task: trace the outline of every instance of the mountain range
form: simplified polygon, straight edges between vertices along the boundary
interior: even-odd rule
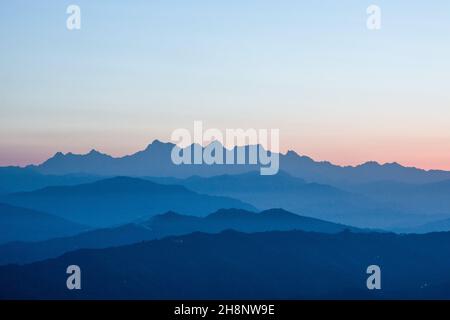
[[[440,215],[422,215],[408,207],[401,208],[389,201],[373,198],[368,194],[361,194],[354,190],[345,190],[329,185],[317,183],[311,183],[282,171],[275,175],[262,176],[257,170],[248,173],[229,175],[222,175],[211,177],[205,177],[195,176],[183,179],[168,177],[144,177],[157,183],[182,185],[189,189],[198,192],[231,197],[251,204],[263,210],[278,207],[300,214],[313,217],[360,227],[381,228],[391,228],[395,226],[415,226],[442,218]],[[430,210],[429,214],[435,213]]]
[[[49,186],[68,185],[75,185],[77,184],[93,182],[105,177],[80,174],[54,175],[48,175],[39,173],[36,169],[30,167],[22,168],[21,167],[9,167],[0,167],[0,194],[4,194],[14,192],[27,191],[31,191]]]
[[[210,176],[228,174],[236,174],[259,170],[259,165],[209,165],[205,164],[191,165],[175,165],[171,160],[171,152],[175,145],[171,143],[164,143],[155,139],[146,149],[127,156],[117,158],[99,152],[95,150],[83,155],[70,153],[64,154],[59,152],[40,165],[28,167],[41,173],[53,175],[82,174],[108,176],[115,176],[119,175],[134,176],[175,177],[184,178],[196,175],[203,176]],[[439,170],[426,170],[410,167],[404,167],[397,163],[379,164],[375,162],[369,162],[356,166],[340,166],[324,161],[318,162],[306,156],[301,156],[292,150],[284,154],[279,154],[281,169],[293,176],[302,178],[308,181],[341,186],[387,180],[409,183],[430,183],[450,179],[450,172]],[[232,148],[236,154],[238,148],[248,150],[249,146]],[[185,148],[193,148],[193,144]],[[222,147],[225,155],[227,150]]]
[[[160,201],[155,202],[156,207],[147,212],[149,214],[160,213],[173,209],[181,213],[194,214],[192,210],[188,212],[190,206],[168,200],[170,196],[164,197],[160,194],[166,192],[171,193],[176,186],[204,195],[225,197],[233,203],[224,204],[224,208],[243,208],[242,202],[260,210],[278,207],[303,215],[359,227],[379,228],[393,230],[405,230],[450,217],[450,201],[448,196],[449,180],[423,184],[418,184],[390,181],[380,181],[338,187],[321,183],[310,182],[282,171],[270,176],[261,176],[258,170],[243,173],[219,175],[210,177],[194,176],[186,178],[164,177],[143,177],[139,178],[161,185],[161,191],[157,197]],[[102,223],[98,224],[90,219],[96,216],[101,218],[111,220],[113,224],[121,224],[129,222],[136,218],[134,214],[130,214],[131,220],[127,216],[116,217],[116,210],[122,211],[126,209],[117,207],[115,203],[120,202],[137,213],[141,213],[149,204],[142,208],[136,208],[145,199],[129,205],[126,195],[132,192],[132,182],[129,190],[113,201],[109,201],[101,192],[97,194],[95,188],[88,188],[89,183],[101,184],[101,180],[128,179],[129,183],[135,178],[106,178],[102,176],[71,174],[62,176],[42,174],[31,168],[3,168],[0,172],[0,186],[4,183],[5,189],[10,185],[12,189],[34,190],[28,193],[18,192],[7,195],[0,195],[0,201],[58,215],[63,212],[63,217],[85,224],[94,223],[94,226],[108,226]],[[86,188],[78,202],[83,202],[81,210],[87,212],[91,211],[102,202],[95,215],[89,217],[89,222],[79,213],[80,207],[71,199],[66,203],[72,205],[67,209],[63,199],[75,197],[70,195],[74,190]],[[219,204],[200,211],[196,210],[203,202],[197,202],[194,208],[197,213],[207,213],[220,208]],[[33,189],[37,186],[52,187],[44,191]],[[58,199],[53,200],[54,195],[58,195]],[[95,207],[89,208],[90,202]]]
[[[0,203],[0,244],[3,243],[13,241],[38,241],[58,237],[72,235],[87,230],[87,227],[50,214]]]
[[[54,186],[28,192],[13,193],[0,196],[0,200],[6,203],[45,212],[79,223],[95,227],[107,227],[127,223],[136,219],[150,216],[172,210],[186,214],[203,216],[222,208],[238,208],[250,210],[256,210],[256,208],[241,201],[225,197],[204,195],[189,190],[182,186],[158,184],[147,180],[127,177],[115,177],[89,183],[72,186]]]
[[[173,212],[168,212],[143,221],[112,228],[98,229],[85,232],[69,237],[56,238],[44,241],[28,242],[22,242],[18,241],[0,245],[0,265],[14,263],[22,264],[56,257],[66,252],[77,250],[83,248],[104,248],[135,243],[146,240],[162,238],[168,236],[187,234],[195,232],[217,233],[229,229],[246,232],[298,230],[328,233],[337,233],[346,230],[351,230],[355,232],[368,232],[368,231],[316,219],[301,216],[279,209],[274,209],[257,213],[249,211],[236,209],[222,209],[205,217],[186,216]]]
[[[443,180],[443,181],[421,184],[413,184],[401,183],[393,181],[381,181],[360,185],[356,185],[349,189],[349,190],[363,194],[376,201],[387,203],[398,208],[403,211],[407,211],[411,213],[427,215],[448,215],[450,212],[450,180]]]

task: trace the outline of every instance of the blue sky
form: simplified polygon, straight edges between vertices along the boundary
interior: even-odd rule
[[[2,4],[0,17],[0,165],[37,163],[59,151],[86,152],[93,148],[115,155],[123,155],[143,148],[154,139],[168,140],[175,128],[192,128],[194,120],[202,120],[207,127],[228,128],[279,128],[282,150],[292,149],[320,160],[329,160],[339,164],[355,164],[370,160],[395,162],[427,168],[450,168],[450,61],[450,1],[426,1],[267,1],[263,0],[235,1],[18,1]],[[376,3],[382,10],[382,30],[370,32],[366,27],[366,7]],[[71,3],[81,7],[81,30],[71,31],[66,30],[66,8]]]

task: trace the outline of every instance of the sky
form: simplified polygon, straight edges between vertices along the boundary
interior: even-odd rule
[[[280,0],[174,1],[170,0],[128,1],[75,0],[65,1],[17,0],[2,4],[0,14],[0,165],[24,165],[42,162],[57,152],[87,153],[92,148],[118,157],[144,149],[154,138],[169,142],[171,133],[178,128],[193,129],[193,122],[200,119],[207,128],[279,129],[281,151],[294,150],[300,154],[342,165],[356,165],[366,161],[393,162],[429,169],[450,169],[450,2],[446,0],[415,1],[395,0],[290,1]],[[81,8],[81,30],[66,29],[67,8],[72,3]],[[373,3],[381,8],[381,30],[368,30],[366,8]]]

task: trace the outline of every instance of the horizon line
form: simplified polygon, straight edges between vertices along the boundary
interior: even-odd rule
[[[14,164],[6,165],[1,165],[0,168],[12,167],[19,168],[37,167],[41,165],[54,157],[62,155],[63,156],[71,155],[78,156],[86,156],[92,153],[97,153],[101,155],[107,156],[113,159],[119,159],[135,155],[136,154],[147,150],[156,143],[161,143],[159,144],[178,146],[177,144],[170,141],[165,142],[160,139],[156,138],[143,149],[138,150],[132,153],[116,156],[96,150],[98,149],[93,148],[89,151],[85,153],[78,153],[68,152],[64,153],[60,151],[56,152],[51,156],[39,163],[32,163],[25,165]],[[306,158],[316,163],[323,163],[342,168],[355,168],[372,164],[380,166],[385,166],[394,165],[406,168],[421,170],[427,172],[433,172],[437,171],[450,172],[450,170],[442,169],[425,169],[420,167],[404,165],[396,161],[390,162],[381,162],[374,160],[369,160],[353,165],[341,165],[328,160],[317,160],[314,158],[307,155],[303,155],[292,149],[288,149],[285,153],[281,152],[281,151],[277,153],[282,156],[286,156],[291,153],[294,153],[297,157]],[[232,148],[224,146],[219,140],[214,140],[200,147],[205,148],[214,143],[218,143],[225,149],[230,151],[234,149],[252,146],[263,146],[259,144],[234,145]],[[191,147],[194,145],[200,145],[197,143],[193,143],[185,147],[179,147],[183,149]]]

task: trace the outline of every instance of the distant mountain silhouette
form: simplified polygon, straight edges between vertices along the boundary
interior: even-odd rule
[[[277,230],[281,231],[286,230],[295,230],[312,231],[326,233],[336,233],[344,230],[363,231],[360,229],[299,215],[280,209],[271,209],[258,213],[244,210],[230,209],[221,209],[203,218],[182,215],[172,212],[155,216],[148,221],[141,223],[149,228],[158,232],[163,235],[174,235],[188,233],[195,231],[208,232],[216,233],[227,229],[231,229],[244,232],[256,232]]]
[[[11,192],[26,191],[31,191],[49,186],[66,185],[73,185],[83,183],[93,182],[102,178],[90,175],[79,174],[55,175],[45,175],[38,172],[35,168],[29,167],[25,168],[15,167],[0,167],[0,194],[3,194]]]
[[[321,183],[311,183],[282,171],[272,176],[261,176],[258,171],[205,177],[195,176],[187,178],[161,177],[142,177],[148,180],[161,184],[173,184],[182,185],[191,190],[204,194],[231,197],[250,204],[259,209],[266,209],[280,207],[299,214],[360,227],[380,228],[392,230],[415,227],[431,222],[450,218],[450,199],[447,195],[449,180],[425,184],[415,184],[392,181],[381,181],[344,186],[339,188]],[[13,190],[33,190],[39,186],[53,186],[72,185],[105,179],[99,176],[80,174],[73,174],[61,176],[40,174],[36,168],[9,168],[0,168],[0,186],[4,185],[7,190],[9,184]],[[49,205],[36,207],[13,201],[10,203],[60,215]],[[9,202],[11,197],[6,197],[0,193],[0,201]],[[121,219],[110,223],[121,224],[131,221]],[[163,207],[156,214],[173,208]],[[221,208],[217,206],[203,212]],[[85,219],[79,222],[86,223]],[[152,210],[149,215],[156,212]],[[76,205],[73,210],[77,210]]]
[[[83,226],[49,214],[32,210],[0,203],[0,243],[3,243],[13,241],[35,241],[48,239],[56,237],[71,235],[77,233],[87,230],[87,227]]]
[[[165,177],[147,177],[146,179],[160,183],[182,185],[194,191],[216,195],[229,196],[251,204],[261,209],[267,209],[277,207],[281,207],[289,211],[313,217],[360,227],[383,228],[391,228],[395,226],[406,226],[419,225],[433,220],[433,217],[413,214],[408,210],[401,210],[396,206],[372,198],[367,195],[362,195],[355,192],[348,192],[329,185],[314,183],[310,183],[281,171],[277,175],[269,176],[263,176],[257,171],[240,174],[215,176],[211,177],[202,177],[196,176],[184,179]]]
[[[0,298],[37,299],[55,298],[60,299],[395,299],[450,299],[450,256],[445,254],[450,246],[450,234],[405,235],[345,232],[337,234],[307,233],[300,231],[273,232],[245,234],[229,230],[218,234],[197,233],[120,247],[96,250],[84,249],[65,254],[58,258],[23,266],[12,265],[0,267]],[[66,267],[75,263],[80,266],[82,273],[82,290],[66,290]],[[366,268],[374,264],[381,266],[382,290],[368,290],[366,286]]]
[[[182,186],[158,184],[147,180],[125,177],[116,177],[102,180],[91,183],[72,186],[62,186],[50,187],[30,192],[15,193],[0,197],[3,202],[33,209],[40,210],[84,224],[101,227],[112,226],[129,222],[136,219],[172,210],[193,215],[204,215],[221,208],[239,208],[251,210],[255,210],[255,208],[238,200],[225,197],[202,195],[189,190]]]
[[[260,175],[259,171],[246,172],[246,173],[230,175],[230,174],[208,177],[194,176],[184,179],[169,177],[145,177],[145,178],[158,183],[182,185],[192,190],[199,192],[213,194],[220,194],[262,192],[273,192],[278,193],[287,191],[288,192],[304,189],[307,185],[306,181],[300,178],[292,176],[281,170],[277,175]],[[335,193],[344,193],[336,188],[327,186],[329,190]]]
[[[136,176],[151,176],[184,178],[196,175],[203,176],[210,176],[228,174],[235,174],[259,170],[259,165],[174,165],[171,160],[171,151],[175,144],[170,143],[164,143],[156,140],[144,150],[128,156],[116,158],[100,153],[94,150],[85,155],[66,154],[58,153],[40,165],[35,167],[40,173],[62,175],[60,174],[78,173],[113,176],[119,175]],[[396,163],[382,165],[375,162],[368,162],[361,165],[344,167],[335,165],[329,162],[318,162],[308,157],[299,155],[292,150],[284,154],[280,154],[280,168],[291,175],[305,179],[312,182],[331,184],[339,186],[383,180],[392,180],[411,183],[430,183],[450,178],[450,171],[432,170],[428,171],[420,169],[402,166]]]
[[[258,213],[236,209],[222,209],[205,217],[186,216],[173,212],[157,215],[140,223],[129,224],[114,228],[100,229],[82,233],[69,237],[59,238],[38,242],[14,242],[0,245],[0,264],[17,263],[28,263],[40,260],[56,257],[66,252],[84,248],[103,248],[134,243],[146,240],[155,239],[169,236],[186,234],[199,231],[211,233],[217,233],[229,229],[246,232],[250,232],[294,230],[312,231],[326,233],[337,233],[346,230],[351,230],[355,232],[367,232],[356,228],[301,216],[279,209],[272,209]]]
[[[225,171],[231,173],[240,173],[260,168],[255,165],[250,166],[238,165],[220,165],[216,166],[204,165],[176,165],[172,163],[171,156],[172,149],[175,145],[171,143],[164,143],[156,139],[145,149],[134,154],[118,158],[114,158],[110,156],[100,153],[94,150],[89,153],[84,155],[56,153],[54,156],[38,166],[30,166],[40,172],[46,174],[86,173],[97,175],[107,175],[144,176],[148,175],[153,176],[163,176],[186,177],[196,174],[210,176],[220,174]],[[189,148],[193,148],[192,144]]]
[[[38,169],[43,173],[55,174],[80,173],[94,173],[94,168],[97,168],[97,171],[107,172],[108,170],[112,174],[116,168],[114,163],[115,159],[108,155],[100,153],[95,150],[91,150],[90,152],[84,155],[79,155],[71,153],[64,154],[60,152],[56,153],[53,157],[44,162]]]
[[[343,187],[348,185],[389,180],[408,183],[426,183],[437,182],[446,179],[450,179],[450,171],[436,170],[425,170],[412,167],[405,167],[397,163],[392,163],[380,164],[374,161],[370,161],[360,165],[354,166],[338,166],[326,161],[317,162],[310,158],[305,156],[299,156],[296,152],[290,151],[284,156],[282,156],[280,161],[282,169],[295,176],[299,176],[307,180],[322,183],[330,184]]]
[[[383,181],[354,186],[352,190],[366,195],[375,200],[387,203],[398,208],[403,211],[415,214],[432,215],[434,220],[438,220],[440,215],[442,220],[445,217],[450,217],[450,180],[445,180],[439,182],[420,184],[399,183],[394,181]]]

